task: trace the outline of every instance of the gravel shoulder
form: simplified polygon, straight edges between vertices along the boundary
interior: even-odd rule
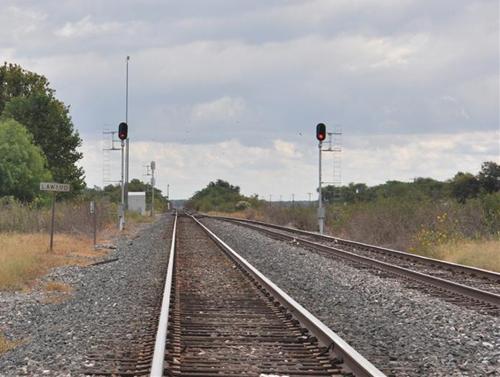
[[[253,265],[319,318],[386,374],[397,376],[500,376],[500,319],[458,306],[407,287],[392,278],[382,277],[356,269],[339,261],[319,255],[286,242],[274,240],[248,228],[212,219],[203,219],[204,223]]]
[[[37,290],[27,293],[0,292],[0,328],[8,338],[21,341],[21,345],[0,356],[0,376],[79,376],[86,362],[86,355],[93,352],[99,352],[106,347],[119,344],[132,344],[143,336],[144,323],[151,317],[162,291],[168,256],[170,233],[172,216],[165,216],[150,225],[144,226],[133,239],[121,238],[116,241],[117,249],[108,254],[106,259],[119,258],[111,263],[85,267],[68,266],[55,269],[42,279],[63,282],[71,286],[73,291],[69,297],[61,302],[50,303],[44,292]]]

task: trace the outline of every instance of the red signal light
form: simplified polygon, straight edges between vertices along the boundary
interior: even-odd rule
[[[124,140],[127,139],[128,133],[128,127],[127,123],[123,122],[119,124],[118,135],[118,136],[120,140]]]
[[[316,129],[316,136],[319,141],[321,141],[325,140],[326,136],[326,128],[325,124],[322,123],[318,123]]]

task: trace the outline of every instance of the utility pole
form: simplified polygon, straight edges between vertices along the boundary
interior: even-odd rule
[[[311,202],[311,198],[312,194],[311,192],[306,193],[308,194],[308,199],[309,197],[308,201]]]
[[[125,173],[125,208],[128,209],[128,194],[129,172],[129,139],[127,136],[126,143],[126,159],[125,166],[126,164]],[[125,123],[129,124],[128,123],[128,90],[129,62],[130,58],[128,55],[126,58],[126,93],[125,116]]]
[[[155,170],[156,164],[155,166],[155,161],[151,161],[150,168],[151,166],[151,184],[152,190],[151,209],[151,216],[154,217],[154,194],[155,188],[154,190],[155,180]]]

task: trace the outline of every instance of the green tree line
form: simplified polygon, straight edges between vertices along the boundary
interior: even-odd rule
[[[101,189],[97,187],[92,189],[88,188],[84,190],[84,197],[91,200],[100,199],[106,199],[113,203],[121,203],[121,186],[118,184],[109,184]],[[146,183],[138,179],[133,178],[129,183],[129,192],[146,192],[146,209],[150,209],[151,203],[152,187],[150,183]],[[168,207],[168,199],[163,195],[162,190],[155,187],[154,189],[155,195],[155,211],[165,211]]]
[[[372,202],[378,199],[389,198],[407,198],[413,200],[433,200],[454,199],[463,204],[468,200],[500,191],[500,166],[493,161],[483,162],[481,169],[478,174],[474,175],[469,173],[458,172],[453,178],[446,181],[440,181],[430,178],[415,178],[413,182],[389,181],[383,184],[370,187],[363,183],[350,183],[349,185],[338,187],[328,186],[322,189],[322,193],[323,199],[327,202],[334,203],[336,202],[348,204],[362,202]]]
[[[240,193],[240,187],[232,185],[224,180],[218,179],[217,181],[211,182],[204,188],[193,195],[185,204],[186,207],[198,211],[206,212],[211,211],[217,211],[230,212],[258,206],[260,202],[256,196],[248,197],[245,196]]]

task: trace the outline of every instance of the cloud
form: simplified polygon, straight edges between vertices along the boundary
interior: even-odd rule
[[[4,5],[0,14],[0,41],[3,46],[13,46],[14,44],[22,42],[23,39],[35,35],[35,33],[42,31],[44,22],[47,18],[47,13],[33,9],[22,8],[17,5]]]
[[[418,177],[430,177],[443,180],[450,178],[459,171],[466,171],[475,174],[480,170],[481,163],[487,161],[498,161],[500,154],[500,131],[491,131],[489,132],[468,132],[457,134],[428,134],[395,136],[391,135],[383,135],[369,137],[362,140],[351,138],[348,143],[343,154],[343,168],[344,182],[356,182],[363,181],[373,184],[379,184],[391,179],[408,180]]]
[[[119,31],[123,31],[123,25],[117,22],[106,22],[98,24],[92,21],[91,17],[92,16],[88,15],[76,22],[66,22],[62,28],[55,30],[54,34],[57,36],[67,38],[77,38],[97,36],[103,37],[101,35],[111,32]]]
[[[344,170],[346,180],[380,182],[386,179],[411,179],[412,175],[430,175],[444,179],[459,169],[476,171],[482,161],[498,157],[498,147],[485,136],[498,140],[499,114],[499,48],[498,1],[338,0],[270,0],[266,2],[217,0],[206,2],[192,0],[163,2],[155,0],[89,1],[28,0],[23,2],[5,0],[0,15],[0,57],[47,76],[58,97],[71,106],[71,117],[88,147],[100,135],[104,126],[114,127],[125,118],[125,56],[130,55],[129,125],[134,148],[143,148],[133,156],[139,175],[141,158],[162,151],[161,166],[175,166],[176,175],[168,177],[187,183],[179,192],[184,196],[219,176],[228,177],[249,190],[268,194],[277,187],[297,187],[296,191],[314,192],[316,152],[313,127],[321,120],[330,129],[337,125],[345,130]],[[99,182],[98,154],[90,156],[92,149],[86,149],[85,165],[90,182]],[[190,160],[204,167],[199,179],[191,177],[199,170]]]
[[[168,127],[157,128],[157,124],[189,126],[192,136],[187,142],[220,141],[235,136],[248,143],[266,143],[282,134],[289,139],[319,121],[341,124],[357,133],[381,133],[446,132],[476,129],[491,129],[498,124],[498,74],[487,71],[479,77],[458,77],[454,70],[442,71],[455,56],[443,50],[436,62],[430,35],[418,34],[382,38],[359,35],[339,35],[328,39],[316,36],[263,44],[251,44],[240,41],[202,41],[165,47],[145,48],[134,53],[130,62],[130,105],[131,124],[141,124],[141,132],[135,136],[143,140],[184,140],[183,135]],[[75,54],[59,55],[27,61],[32,68],[47,74],[65,101],[73,104],[73,115],[76,122],[98,131],[100,126],[97,116],[115,124],[123,110],[124,88],[124,55],[107,56],[92,52]],[[197,127],[207,123],[212,125],[210,134],[199,133]],[[456,98],[456,105],[442,100],[446,95]],[[96,102],[96,93],[102,95],[103,101]],[[277,132],[263,138],[262,132]],[[239,122],[227,127],[231,119]]]
[[[295,158],[295,159],[303,157],[301,153],[297,151],[296,146],[292,143],[281,140],[274,140],[274,149],[278,152],[281,157],[289,159]]]
[[[240,98],[233,98],[225,96],[213,101],[198,104],[194,105],[191,114],[192,120],[196,122],[214,122],[229,121],[237,119],[245,110],[245,101]]]

